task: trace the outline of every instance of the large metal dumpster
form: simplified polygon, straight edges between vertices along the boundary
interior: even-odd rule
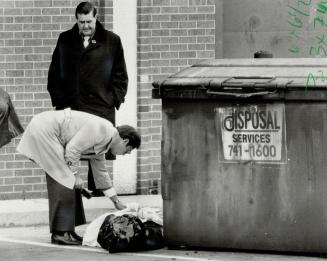
[[[206,247],[251,250],[289,251],[327,254],[327,59],[222,59],[205,61],[184,70],[160,82],[153,83],[153,97],[162,99],[163,120],[162,157],[162,190],[164,218],[164,232],[166,243],[170,246]]]

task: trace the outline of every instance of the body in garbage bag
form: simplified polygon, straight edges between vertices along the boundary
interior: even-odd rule
[[[164,247],[163,237],[161,231],[161,226],[151,221],[147,221],[143,223],[138,217],[131,214],[126,214],[119,216],[113,214],[109,214],[105,219],[100,228],[97,240],[101,247],[107,250],[111,253],[120,252],[148,250],[152,250]]]

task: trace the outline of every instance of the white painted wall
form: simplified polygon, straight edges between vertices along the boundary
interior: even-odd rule
[[[129,80],[127,95],[124,103],[120,107],[119,111],[116,111],[116,125],[118,126],[123,124],[127,124],[136,127],[137,125],[137,48],[137,9],[136,0],[113,0],[113,31],[121,37],[122,43],[123,45]],[[116,191],[120,194],[132,194],[136,193],[137,167],[137,160],[136,149],[131,154],[123,156],[117,156],[117,158],[113,164],[113,180]]]

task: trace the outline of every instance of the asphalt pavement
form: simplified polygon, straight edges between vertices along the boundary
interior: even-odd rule
[[[104,260],[125,261],[162,261],[167,260],[186,261],[205,261],[209,260],[216,261],[274,261],[305,261],[324,260],[324,257],[312,256],[306,256],[294,254],[263,253],[258,253],[231,251],[226,251],[191,249],[171,249],[165,248],[153,251],[146,251],[131,253],[123,253],[111,254],[102,248],[82,246],[63,246],[51,244],[48,223],[48,204],[46,199],[41,199],[37,200],[16,200],[0,201],[0,260],[13,261],[50,261],[54,260],[67,261],[72,261],[76,260],[81,261],[100,261]],[[90,222],[95,218],[102,214],[114,209],[113,205],[105,198],[95,198],[90,200],[84,199],[85,208],[87,221]],[[160,195],[147,195],[145,196],[124,196],[120,199],[126,203],[136,203],[143,207],[162,207],[162,200]],[[78,234],[83,235],[88,224],[75,228]]]
[[[121,261],[164,261],[168,260],[185,261],[278,261],[318,261],[324,259],[317,257],[261,253],[230,252],[220,251],[210,251],[178,249],[169,249],[165,248],[152,251],[146,251],[131,253],[119,253],[111,254],[107,251],[101,248],[81,246],[66,246],[54,245],[50,243],[50,238],[48,226],[40,226],[0,228],[0,260],[15,261],[72,261],[76,260],[81,261],[102,261],[106,260]],[[87,225],[77,227],[77,233],[82,235]]]

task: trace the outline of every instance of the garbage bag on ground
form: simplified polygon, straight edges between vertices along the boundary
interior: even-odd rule
[[[144,250],[145,232],[143,224],[140,219],[130,214],[125,214],[121,216],[116,216],[112,214],[106,217],[99,231],[98,237],[97,239],[102,248],[107,249],[110,253],[132,251]]]
[[[143,245],[141,250],[152,250],[164,247],[163,230],[163,223],[162,210],[161,208],[145,207],[141,207],[136,203],[127,203],[127,208],[123,210],[117,211],[112,211],[105,213],[98,217],[90,223],[87,227],[83,236],[83,245],[86,246],[99,247],[103,247],[98,243],[98,238],[100,231],[100,229],[110,215],[118,216],[122,216],[127,214],[136,217],[143,223],[144,235]],[[106,246],[105,249],[109,250]]]
[[[143,223],[144,227],[144,250],[153,250],[162,248],[165,246],[163,236],[163,230],[162,226],[161,226],[156,223],[152,221],[147,221]]]

